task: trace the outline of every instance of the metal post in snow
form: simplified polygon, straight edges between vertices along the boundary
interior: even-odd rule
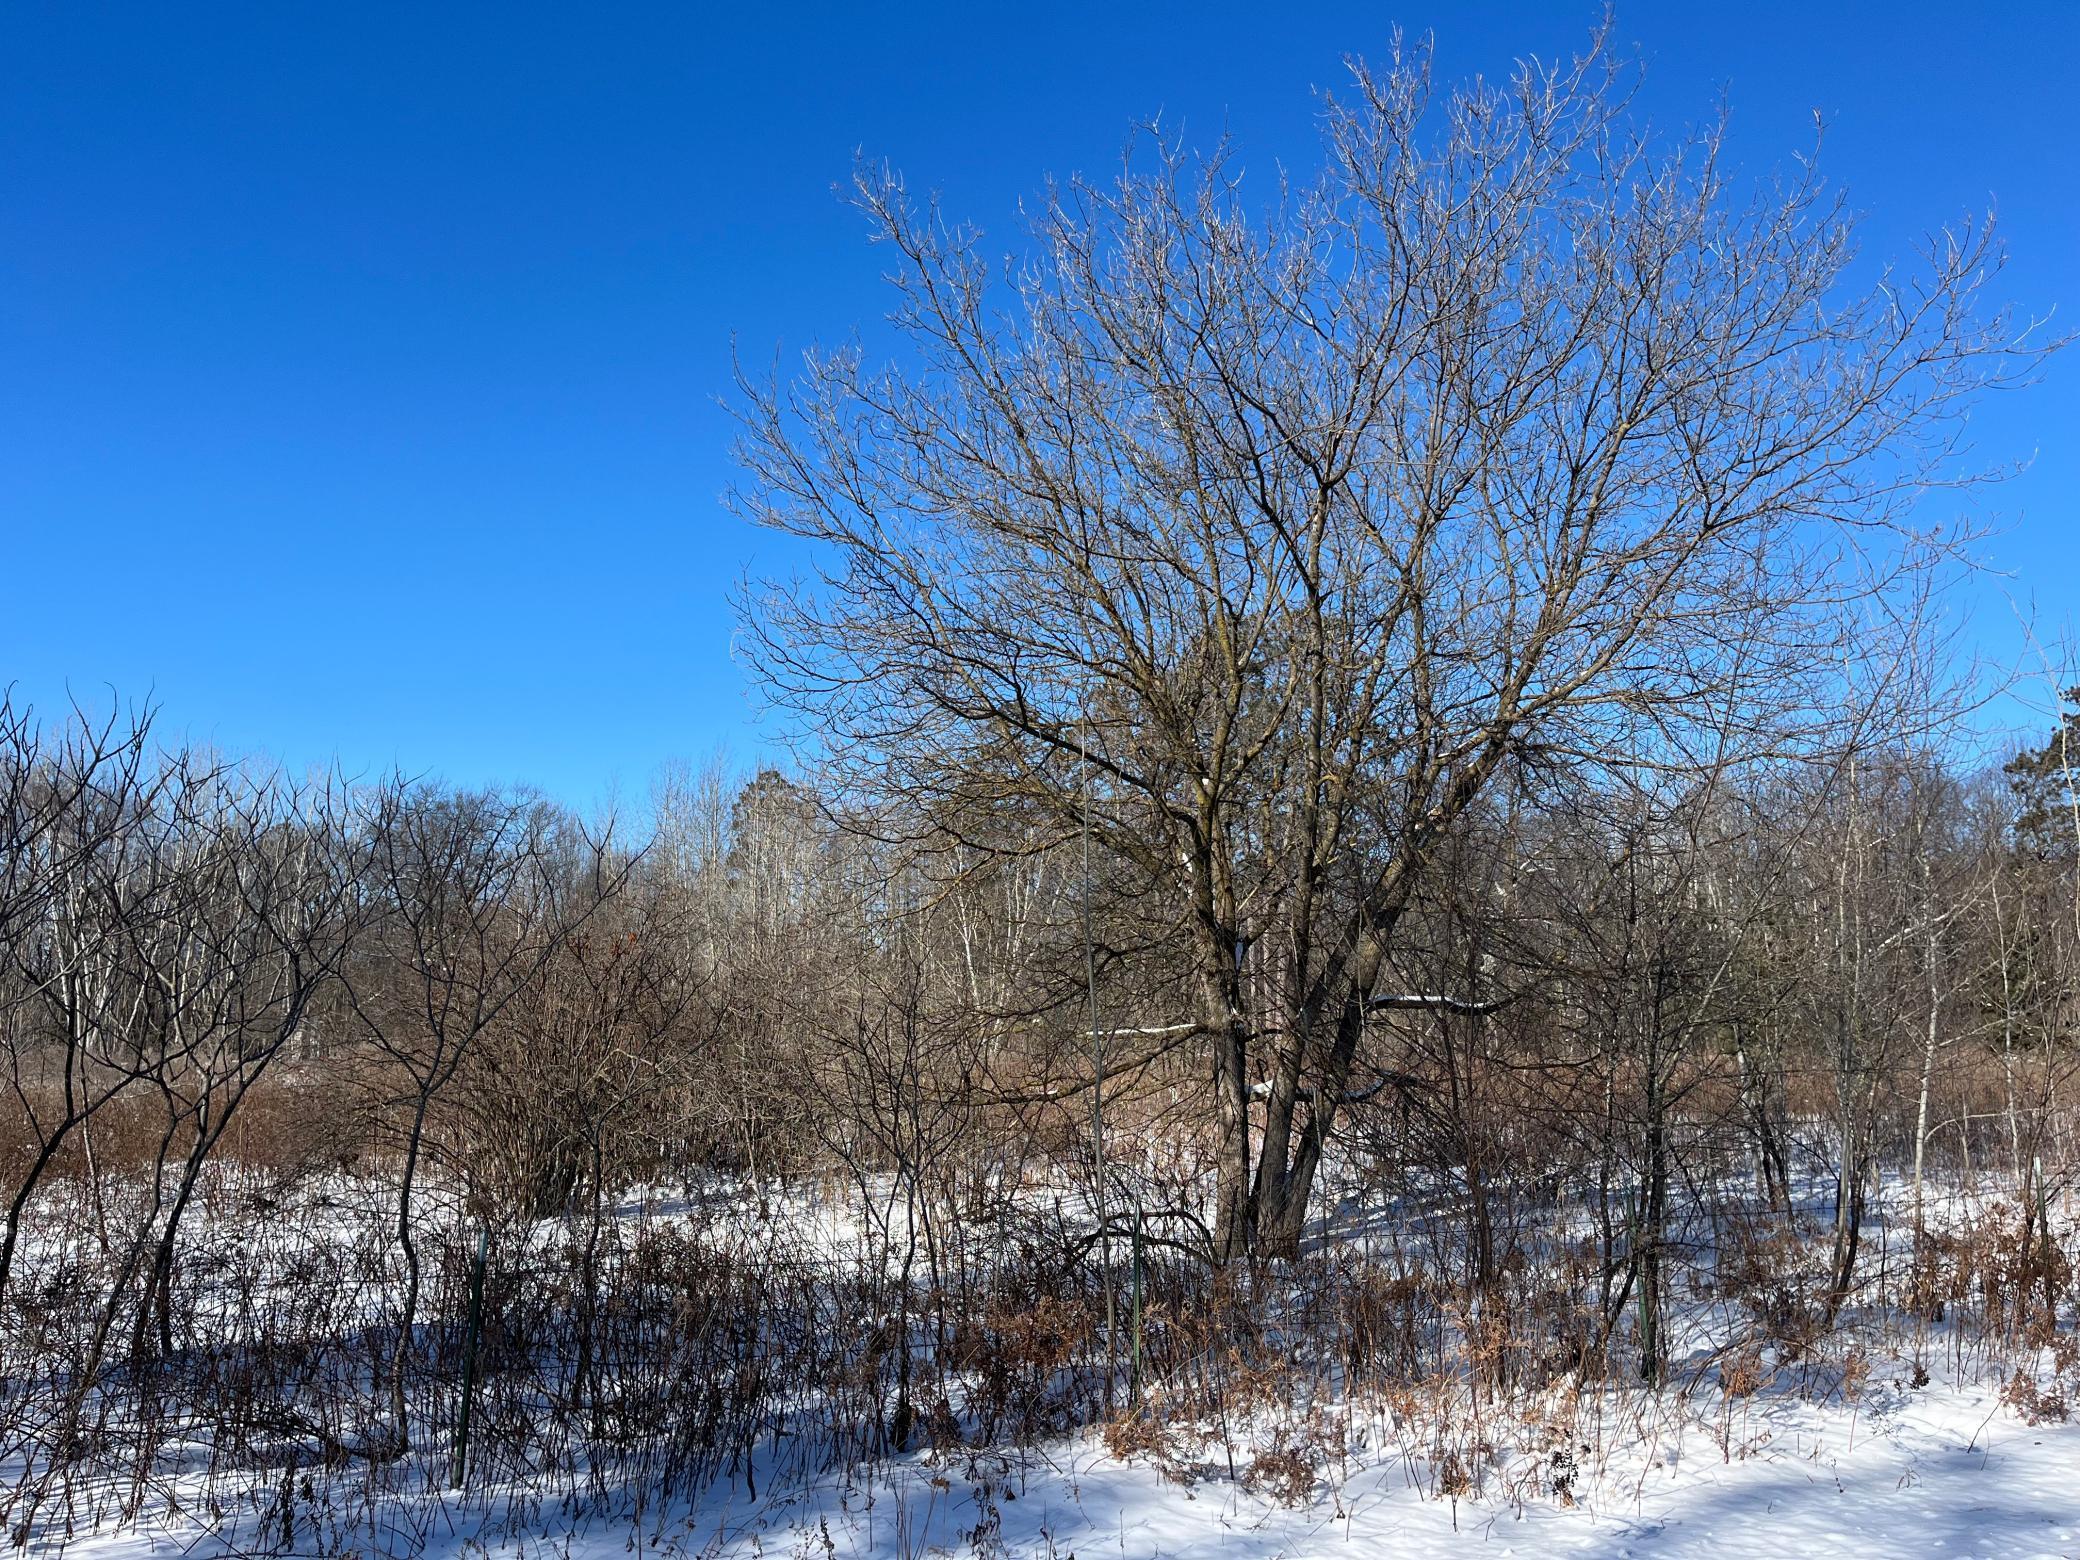
[[[481,1326],[483,1292],[488,1255],[489,1230],[487,1225],[481,1230],[479,1248],[472,1267],[466,1328],[460,1401],[455,1446],[451,1462],[449,1483],[453,1489],[463,1485],[475,1382],[476,1355]]]
[[[1143,1294],[1144,1272],[1143,1215],[1141,1198],[1137,1189],[1135,1194],[1132,1233],[1131,1356],[1130,1407],[1137,1415],[1141,1407],[1143,1388]]]

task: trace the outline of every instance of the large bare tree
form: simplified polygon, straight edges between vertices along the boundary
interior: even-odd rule
[[[893,260],[899,359],[875,368],[860,348],[811,353],[795,380],[742,383],[742,513],[815,544],[817,577],[751,599],[747,643],[772,697],[798,715],[822,772],[952,821],[1010,808],[1067,836],[1084,826],[1172,926],[1192,1010],[1182,1016],[1203,1048],[1218,1172],[1215,1254],[1294,1250],[1339,1101],[1361,1085],[1368,1013],[1395,1006],[1478,1010],[1500,993],[1393,990],[1395,932],[1442,841],[1500,776],[1680,760],[1693,741],[1758,749],[1798,721],[1818,675],[1858,653],[1841,604],[1942,549],[1909,514],[1930,483],[1959,481],[1959,419],[1974,393],[2030,370],[2029,333],[1981,298],[1999,252],[1981,221],[1934,235],[1910,273],[1862,266],[1844,207],[1808,158],[1749,193],[1729,183],[1719,124],[1663,139],[1634,121],[1630,73],[1599,43],[1576,60],[1436,93],[1421,50],[1353,71],[1349,92],[1323,101],[1324,165],[1310,182],[1281,177],[1257,202],[1226,147],[1204,157],[1151,129],[1115,181],[1049,187],[1020,254],[1004,261],[885,171],[863,170],[856,194]],[[1031,833],[975,829],[964,849]]]

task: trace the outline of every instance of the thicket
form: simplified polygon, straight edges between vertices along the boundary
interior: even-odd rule
[[[304,786],[151,748],[146,723],[43,726],[11,709],[4,725],[7,1158],[0,1414],[8,1528],[18,1544],[205,1498],[271,1533],[347,1537],[370,1491],[429,1502],[450,1480],[473,1261],[489,1247],[466,1489],[656,1511],[720,1478],[758,1482],[911,1449],[968,1457],[1102,1424],[1117,1451],[1301,1499],[1368,1438],[1392,1438],[1440,1494],[1490,1490],[1530,1446],[1559,1497],[1596,1464],[1611,1385],[1721,1403],[1727,1434],[1758,1390],[1835,1393],[1941,1366],[2001,1375],[2020,1412],[2058,1416],[2073,1390],[2070,1193],[2076,932],[2067,726],[1996,771],[1962,778],[1929,754],[1862,755],[1647,829],[1627,810],[1484,813],[1425,896],[1399,982],[1417,991],[1475,972],[1505,1003],[1380,1008],[1300,1252],[1221,1257],[1213,1225],[1214,1154],[1190,1032],[1170,1033],[1164,929],[1088,878],[1074,846],[951,874],[881,843],[772,771],[735,788],[715,772],[662,785],[640,850],[534,800],[410,785]]]

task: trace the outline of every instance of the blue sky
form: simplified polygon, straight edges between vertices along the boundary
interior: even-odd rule
[[[17,2],[0,28],[0,677],[37,701],[153,694],[172,733],[287,759],[535,783],[579,805],[642,792],[662,759],[723,749],[748,762],[768,740],[731,649],[730,584],[789,560],[725,513],[730,343],[756,362],[874,325],[884,303],[862,224],[831,192],[861,147],[1009,239],[1017,203],[1049,173],[1105,169],[1133,119],[1159,111],[1197,138],[1232,130],[1251,169],[1311,161],[1315,86],[1338,83],[1345,53],[1383,53],[1391,25],[1436,33],[1441,73],[1503,72],[1515,56],[1577,47],[1599,8],[1548,4],[882,6],[32,5]],[[1740,163],[1758,171],[1809,145],[1814,110],[1828,119],[1827,165],[1869,215],[1866,250],[1898,252],[1929,228],[1996,199],[2014,257],[2004,293],[2080,325],[2080,142],[2069,97],[2080,63],[2080,5],[1807,4],[1632,4],[1617,23],[1648,63],[1644,108],[1665,123],[1700,117],[1727,90]],[[1981,420],[1985,451],[2035,460],[2027,475],[1973,502],[2005,531],[1985,551],[2013,580],[1980,585],[1963,602],[1989,655],[2015,655],[2008,589],[2054,634],[2079,618],[2080,361],[2069,355],[2036,391],[1992,405]]]

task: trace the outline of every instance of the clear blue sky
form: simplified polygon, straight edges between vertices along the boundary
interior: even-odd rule
[[[662,758],[726,749],[748,761],[765,739],[730,647],[729,585],[784,559],[722,512],[729,426],[712,399],[727,384],[732,335],[755,361],[877,320],[880,260],[832,189],[861,147],[1008,238],[1016,202],[1051,172],[1104,169],[1131,119],[1157,111],[1205,138],[1228,126],[1254,169],[1313,157],[1313,85],[1337,83],[1346,52],[1383,53],[1391,24],[1436,33],[1442,73],[1503,72],[1514,56],[1576,47],[1600,12],[1594,4],[1160,5],[609,5],[27,5],[17,0],[0,31],[0,677],[46,705],[64,690],[156,695],[171,729],[239,751],[536,783],[578,804],[641,791]],[[1926,229],[1997,198],[2013,252],[2009,294],[2080,325],[2080,4],[1683,4],[1630,4],[1617,28],[1648,60],[1647,110],[1663,121],[1698,117],[1727,88],[1742,164],[1758,170],[1807,145],[1815,108],[1829,119],[1828,165],[1871,216],[1866,247],[1897,251]],[[1990,552],[2054,630],[2079,616],[2080,360],[1984,418],[1984,447],[2037,462],[1987,502],[2007,531]],[[1980,631],[1996,653],[2015,648],[1999,593],[1976,592]]]

